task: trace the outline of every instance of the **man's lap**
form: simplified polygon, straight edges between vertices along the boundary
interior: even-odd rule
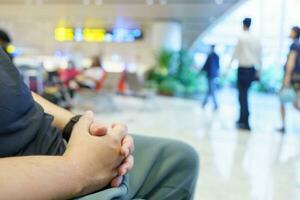
[[[173,190],[175,190],[184,196],[183,199],[190,199],[192,195],[192,192],[181,188],[174,188],[173,184],[186,181],[187,182],[191,182],[195,181],[197,174],[192,172],[197,172],[198,164],[197,155],[191,147],[183,143],[174,140],[150,137],[147,137],[134,135],[136,149],[134,153],[135,161],[135,165],[133,169],[126,177],[121,187],[108,189],[80,198],[80,200],[87,200],[99,199],[103,200],[118,199],[155,199],[159,196],[160,199],[172,199]],[[183,168],[190,169],[188,173],[192,176],[189,178],[185,176],[187,175],[181,172]],[[165,181],[164,177],[168,177],[169,183]],[[161,196],[165,196],[167,198],[161,198]],[[196,183],[187,183],[191,185]],[[173,178],[167,176],[175,176]],[[189,198],[184,197],[189,196]]]
[[[135,142],[135,150],[133,154],[135,161],[134,167],[126,177],[121,186],[122,187],[105,189],[95,193],[79,198],[80,200],[93,199],[109,200],[114,199],[141,199],[145,198],[150,199],[173,199],[176,192],[176,198],[179,194],[185,196],[181,199],[190,199],[192,195],[192,191],[188,188],[194,187],[198,169],[198,155],[190,146],[178,141],[167,139],[134,135],[133,137]],[[65,144],[61,141],[58,145],[60,146],[60,152],[51,152],[47,149],[43,149],[43,145],[42,139],[39,139],[34,142],[25,155],[39,155],[44,154],[53,155],[62,154],[61,150],[65,148]],[[53,129],[47,134],[61,134],[57,129]],[[179,188],[175,184],[178,183],[183,183],[183,186]],[[161,196],[165,196],[167,198],[161,198]]]

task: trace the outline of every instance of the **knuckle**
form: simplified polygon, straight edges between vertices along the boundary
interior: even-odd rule
[[[96,128],[95,124],[91,124],[91,126],[89,128],[90,131],[93,132],[97,130],[97,126]]]
[[[126,133],[128,129],[126,125],[121,123],[117,124],[116,124],[115,128],[116,127],[121,131],[119,132]]]

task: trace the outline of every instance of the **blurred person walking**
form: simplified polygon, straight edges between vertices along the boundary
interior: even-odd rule
[[[280,92],[281,108],[281,112],[282,126],[279,130],[279,132],[285,133],[286,131],[286,110],[285,106],[287,102],[292,101],[295,108],[300,111],[299,100],[300,102],[300,44],[299,40],[300,36],[300,29],[297,25],[291,29],[290,36],[291,40],[292,38],[292,43],[290,46],[290,48],[286,63],[284,67],[284,73],[283,84],[282,88]]]
[[[237,127],[243,130],[251,130],[249,123],[249,119],[250,113],[249,108],[248,93],[252,82],[259,79],[259,75],[261,70],[262,64],[262,48],[259,39],[254,36],[250,33],[250,29],[252,21],[252,18],[245,18],[243,21],[243,33],[239,38],[237,43],[235,47],[234,53],[229,67],[231,67],[233,61],[236,60],[238,61],[237,88],[238,86],[238,96],[240,108],[240,114],[239,119],[237,122]]]
[[[203,108],[205,108],[208,102],[209,98],[210,97],[211,97],[214,105],[214,110],[218,110],[218,105],[216,97],[216,90],[217,88],[216,79],[219,75],[220,64],[219,63],[219,57],[217,53],[215,51],[215,45],[211,45],[211,48],[205,63],[201,71],[206,73],[207,81],[208,85],[208,89],[206,95],[202,104]]]

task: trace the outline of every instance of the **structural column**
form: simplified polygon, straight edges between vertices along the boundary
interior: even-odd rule
[[[174,21],[157,21],[152,24],[151,35],[151,45],[154,51],[158,51],[162,49],[170,50],[173,51],[177,51],[181,50],[182,44],[182,27],[180,22]]]

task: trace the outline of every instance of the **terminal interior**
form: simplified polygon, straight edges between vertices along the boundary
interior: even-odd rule
[[[0,28],[10,36],[11,42],[6,48],[29,88],[56,104],[79,114],[92,109],[98,121],[105,123],[121,122],[127,125],[130,133],[149,136],[155,136],[183,141],[193,146],[199,155],[200,161],[199,175],[196,191],[195,200],[300,200],[300,114],[291,104],[287,106],[286,134],[282,134],[276,130],[281,127],[279,94],[284,74],[283,70],[291,42],[289,32],[292,26],[300,25],[300,1],[296,0],[114,0],[0,0]],[[261,40],[263,63],[260,81],[252,84],[249,95],[251,131],[240,130],[235,126],[239,113],[238,95],[236,87],[236,79],[237,63],[233,62],[233,67],[227,70],[239,35],[242,31],[241,22],[246,17],[251,17],[253,22],[251,32]],[[216,96],[219,104],[217,109],[210,103],[204,108],[202,102],[208,89],[205,73],[201,72],[211,45],[217,45],[215,50],[220,57],[220,74],[217,80]]]

